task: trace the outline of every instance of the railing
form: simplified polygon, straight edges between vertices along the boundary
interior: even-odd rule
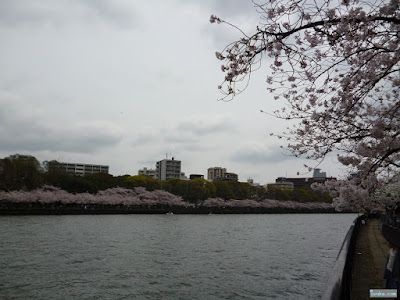
[[[400,248],[400,222],[399,218],[395,216],[389,217],[387,216],[384,220],[382,227],[382,234],[387,241],[399,248]]]
[[[344,299],[350,299],[351,295],[352,274],[353,268],[353,261],[355,249],[356,239],[358,235],[361,222],[364,216],[359,216],[361,217],[356,218],[349,230],[344,240],[333,268],[327,285],[324,293],[321,298],[325,300]]]

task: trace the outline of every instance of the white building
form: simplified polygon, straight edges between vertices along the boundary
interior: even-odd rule
[[[175,160],[173,156],[172,159],[165,159],[157,162],[156,165],[156,175],[158,180],[179,179],[181,178],[181,161],[177,160]]]
[[[66,172],[67,173],[71,173],[82,176],[91,174],[100,173],[109,173],[109,166],[103,165],[83,164],[77,163],[55,162],[56,163],[50,162],[49,161],[48,166],[49,171],[56,170],[62,170]]]
[[[157,179],[157,173],[155,169],[147,169],[145,166],[144,168],[139,170],[138,173],[138,175],[149,177]]]

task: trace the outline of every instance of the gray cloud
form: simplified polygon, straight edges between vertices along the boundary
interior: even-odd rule
[[[293,161],[268,147],[241,149],[255,141],[265,141],[265,127],[283,128],[280,123],[259,118],[258,110],[271,98],[265,91],[264,75],[254,75],[250,88],[230,105],[219,105],[216,100],[221,96],[216,87],[222,79],[218,61],[213,54],[241,35],[236,30],[226,25],[209,24],[209,16],[214,13],[250,33],[259,20],[251,1],[213,0],[132,1],[126,0],[0,0],[0,35],[2,42],[0,51],[0,153],[5,156],[18,152],[37,155],[41,161],[61,156],[63,161],[98,162],[109,164],[112,174],[129,174],[144,166],[154,167],[155,161],[164,158],[166,153],[183,161],[185,172],[205,172],[207,167],[219,165],[238,172],[246,179],[248,173],[265,175],[266,161],[272,162],[268,170],[276,167],[278,174],[283,164],[274,164],[275,160],[287,160],[288,170],[295,167]],[[242,163],[235,163],[230,159],[230,155]],[[261,89],[253,88],[258,81]]]
[[[256,13],[256,10],[253,3],[250,1],[237,1],[224,0],[220,1],[213,1],[211,2],[212,6],[211,7],[215,10],[215,14],[224,18],[229,17],[246,16],[251,15]]]
[[[0,94],[0,102],[2,103],[0,111],[0,151],[39,151],[43,150],[73,152],[78,153],[91,153],[95,152],[101,148],[111,146],[118,144],[121,140],[120,134],[116,128],[107,123],[92,122],[90,123],[79,123],[75,121],[70,123],[64,123],[60,125],[51,125],[45,113],[43,113],[26,104],[24,106],[14,98],[15,102],[8,101],[3,98],[5,94]]]
[[[197,141],[196,137],[185,134],[181,132],[177,132],[166,135],[163,139],[164,143],[181,144],[187,144],[196,143]]]
[[[230,17],[244,15],[248,15],[256,12],[254,5],[251,1],[243,1],[221,0],[216,1],[210,0],[204,0],[200,1],[194,0],[189,1],[187,0],[179,0],[182,4],[186,4],[189,2],[194,3],[203,7],[211,13],[209,14],[214,14],[223,17]]]
[[[204,136],[212,134],[227,132],[233,133],[238,130],[238,126],[233,120],[230,116],[222,115],[216,115],[214,116],[210,115],[207,116],[195,116],[186,120],[180,121],[176,128],[177,131],[185,131],[194,136]]]
[[[182,122],[177,126],[177,130],[185,131],[190,133],[195,136],[197,135],[199,136],[203,136],[227,131],[231,131],[233,129],[233,125],[232,122],[228,121],[220,120],[220,121],[214,123],[198,122],[200,123],[185,121],[187,122]]]
[[[55,26],[62,26],[79,22],[89,23],[96,19],[101,19],[109,23],[122,28],[124,27],[129,28],[135,25],[138,20],[138,18],[132,10],[119,1],[113,1],[101,0],[91,1],[87,0],[83,1],[67,1],[63,0],[55,1],[48,0],[36,1],[23,0],[19,1],[9,0],[2,0],[0,3],[0,23],[13,27],[22,26],[42,26],[48,24]]]
[[[138,134],[136,138],[135,137],[132,143],[132,146],[142,146],[150,144],[154,142],[157,138],[155,135],[149,132],[150,133],[144,133]]]
[[[205,153],[205,152],[209,152],[214,150],[218,148],[214,145],[195,143],[192,144],[186,145],[182,147],[182,150],[192,152],[202,152],[203,156]]]
[[[236,152],[230,157],[232,161],[243,163],[254,164],[260,165],[261,164],[266,164],[277,163],[297,159],[292,156],[286,151],[282,149],[276,147],[272,148],[260,147],[249,147],[241,149]]]
[[[229,133],[233,133],[238,130],[238,126],[229,115],[203,115],[201,116],[189,116],[182,120],[177,122],[177,124],[173,124],[168,128],[164,127],[160,128],[149,128],[143,129],[143,131],[136,136],[132,144],[134,146],[144,146],[158,141],[158,142],[167,144],[170,143],[186,145],[186,147],[190,147],[193,149],[210,149],[210,147],[200,146],[199,139],[208,136],[215,136],[216,134],[228,132]]]
[[[89,126],[77,127],[73,129],[64,130],[62,129],[56,130],[38,126],[38,124],[32,124],[34,129],[28,127],[24,124],[15,123],[13,129],[4,130],[0,127],[0,138],[2,142],[0,145],[0,150],[5,151],[39,151],[43,150],[82,153],[91,153],[95,152],[101,148],[110,146],[114,146],[120,142],[120,138],[109,133],[101,132],[102,129]]]

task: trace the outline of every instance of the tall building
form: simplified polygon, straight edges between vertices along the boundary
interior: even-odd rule
[[[216,180],[217,179],[221,179],[225,178],[226,174],[227,173],[226,168],[218,167],[210,167],[212,168],[208,168],[207,173],[207,180],[212,181]]]
[[[77,175],[81,175],[81,176],[98,173],[109,173],[109,166],[103,165],[84,164],[76,163],[69,163],[63,162],[51,161],[49,162],[48,163],[48,169],[50,172],[53,171],[62,171],[67,173],[71,173]]]
[[[138,173],[138,175],[149,177],[157,179],[157,173],[155,169],[147,169],[145,166],[144,168],[139,170]]]
[[[176,179],[180,179],[181,177],[181,161],[177,160],[175,160],[173,156],[172,159],[165,159],[157,162],[156,165],[156,173],[157,179],[161,180]]]

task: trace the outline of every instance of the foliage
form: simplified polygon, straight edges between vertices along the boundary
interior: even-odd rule
[[[5,190],[15,190],[24,189],[31,190],[41,186],[42,182],[42,178],[40,170],[40,165],[38,161],[33,157],[25,159],[20,158],[12,159],[6,158],[1,160],[0,185],[0,189]]]
[[[377,197],[375,192],[400,172],[400,0],[381,0],[372,2],[353,0],[332,1],[326,0],[316,2],[308,0],[291,1],[287,0],[270,0],[263,4],[255,4],[261,18],[261,23],[252,34],[244,34],[241,39],[230,44],[221,52],[216,53],[217,58],[223,61],[222,71],[226,73],[224,81],[219,87],[227,101],[242,91],[241,83],[246,87],[254,69],[260,67],[264,61],[263,56],[267,56],[272,62],[270,66],[271,72],[267,78],[268,90],[278,99],[285,99],[285,106],[271,114],[279,118],[299,120],[296,125],[277,137],[287,139],[289,148],[295,156],[303,156],[320,162],[331,152],[340,151],[338,158],[341,163],[363,174],[361,180],[354,182],[371,197]],[[213,15],[209,21],[232,25]],[[344,194],[335,203],[346,201]],[[338,191],[342,190],[343,183],[337,182]],[[370,204],[380,202],[376,198]]]
[[[96,193],[99,189],[98,185],[94,181],[89,179],[84,176],[80,176],[63,172],[50,172],[43,174],[44,182],[48,185],[55,186],[60,188],[68,192],[73,193]]]
[[[189,180],[171,179],[163,182],[163,188],[167,191],[171,192],[172,194],[181,196],[186,201],[190,203],[194,203],[196,206],[200,202],[206,199],[211,197],[215,197],[216,191],[215,186],[211,183],[201,178],[195,178],[197,179]]]
[[[302,189],[287,190],[274,187],[269,187],[267,192],[263,199],[273,199],[281,201],[289,201],[305,203],[317,202],[326,203],[332,203],[332,197],[328,193],[324,192],[310,190]]]
[[[230,199],[234,199],[236,198],[231,186],[228,181],[214,181],[213,183],[216,189],[216,197],[222,198],[226,200]]]
[[[117,187],[116,182],[116,181],[112,175],[105,173],[97,173],[93,174],[87,175],[84,178],[90,182],[95,186],[96,192],[100,190],[103,190],[115,187]]]

